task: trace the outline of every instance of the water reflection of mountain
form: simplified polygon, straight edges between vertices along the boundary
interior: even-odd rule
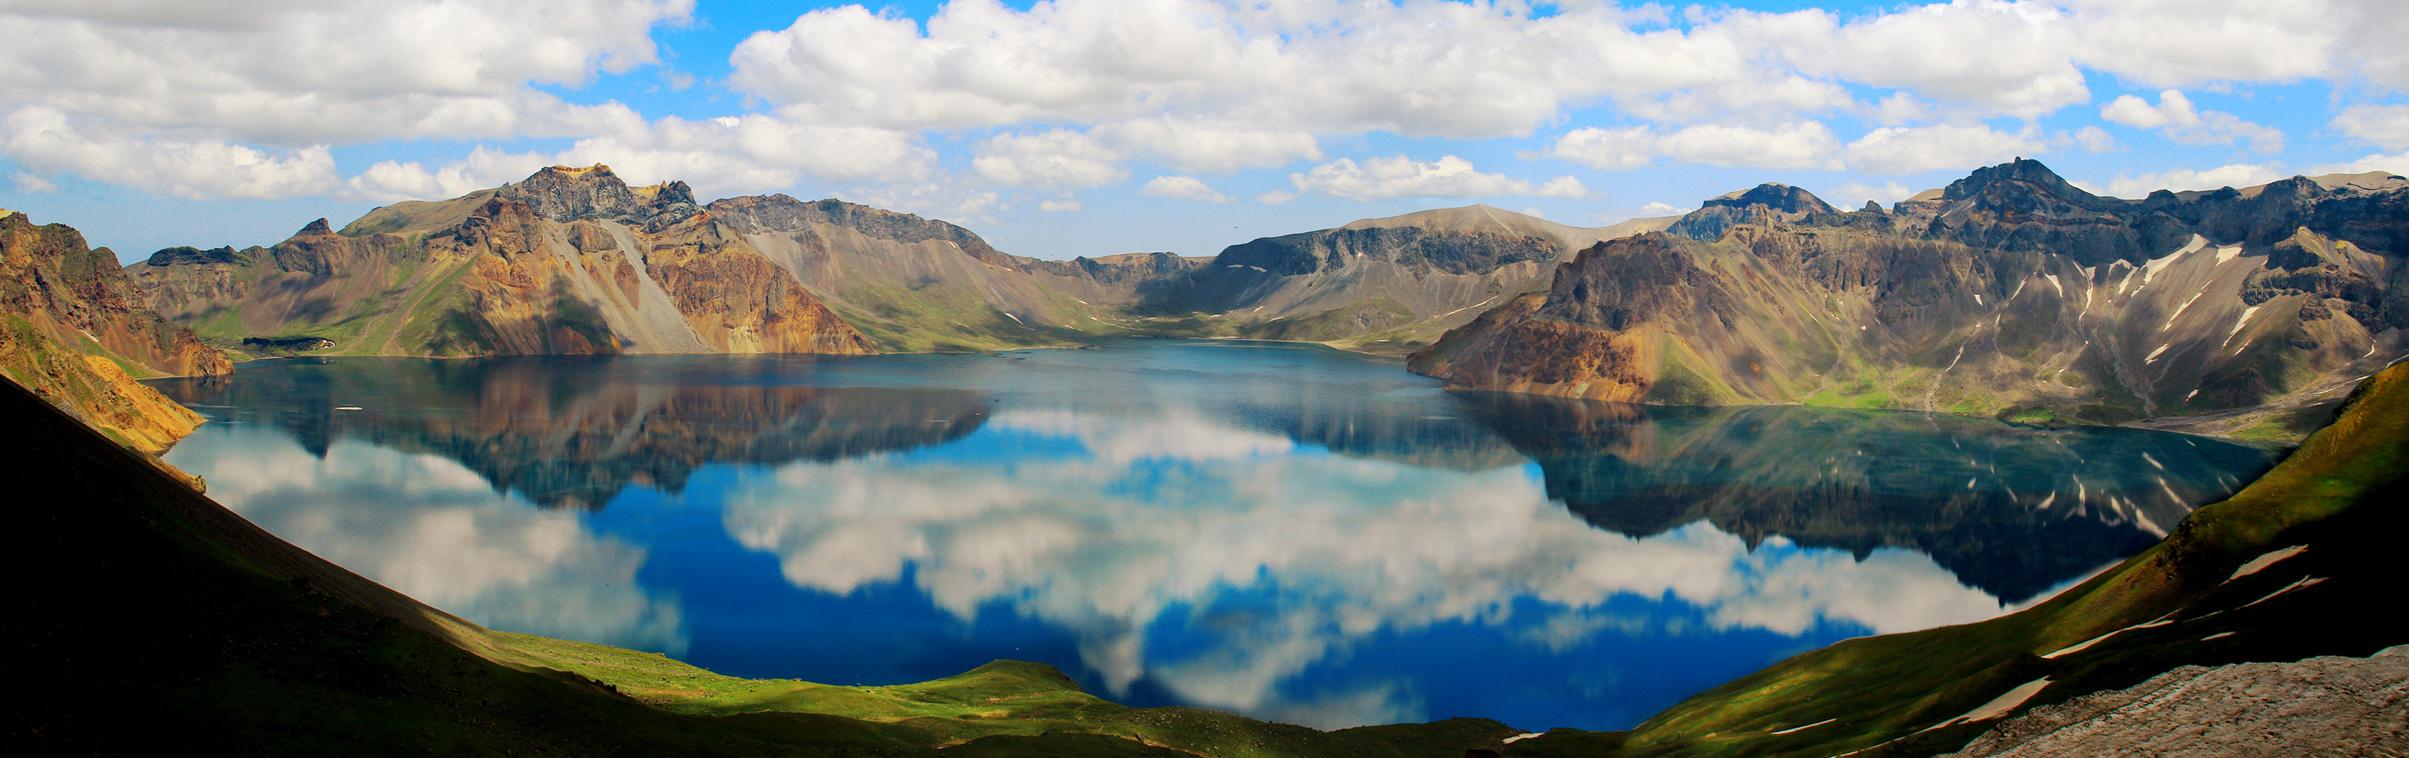
[[[500,359],[467,361],[382,360],[296,361],[246,369],[233,381],[172,381],[159,385],[170,397],[240,423],[266,423],[293,433],[305,449],[322,457],[334,439],[360,439],[410,452],[434,453],[460,462],[500,488],[519,492],[540,505],[599,508],[631,483],[678,492],[696,469],[707,463],[773,464],[799,460],[827,461],[948,442],[973,432],[989,418],[988,402],[977,393],[946,389],[814,387],[695,383],[688,377],[654,377],[611,359]]]
[[[2118,429],[2035,429],[1955,416],[1785,407],[1697,408],[1622,405],[1491,393],[1461,394],[1461,407],[1540,464],[1549,495],[1595,526],[1639,537],[1702,520],[1753,543],[1777,536],[1808,546],[1846,549],[1861,556],[1878,547],[1907,548],[1928,554],[1970,584],[2014,603],[2149,545],[2196,505],[2222,498],[2245,482],[2231,473],[2270,466],[2273,457],[2263,451],[2204,439]]]

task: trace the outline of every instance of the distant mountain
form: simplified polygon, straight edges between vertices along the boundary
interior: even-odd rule
[[[2349,385],[2409,351],[2399,327],[2408,326],[2409,180],[2383,175],[2296,178],[2244,190],[2155,194],[2137,201],[2090,195],[2030,160],[1981,169],[1943,189],[1894,206],[1841,213],[1798,189],[1769,185],[1716,199],[1660,232],[1601,243],[1559,269],[1545,291],[1506,301],[1412,358],[1411,367],[1459,387],[1671,404],[1796,403],[1947,410],[2022,419],[2110,422],[2227,413],[2216,432],[2285,437],[2291,429],[2248,429],[2249,411],[2331,405]]]
[[[1356,221],[1337,228],[1260,239],[1229,247],[1181,282],[1156,286],[1142,306],[1156,315],[1191,315],[1194,328],[1208,334],[1323,342],[1372,351],[1403,352],[1425,344],[1489,307],[1541,286],[1550,271],[1577,250],[1603,240],[1663,228],[1671,219],[1642,219],[1602,228],[1574,227],[1481,205]]]
[[[166,375],[222,375],[232,370],[225,355],[201,343],[190,330],[170,325],[147,307],[108,249],[90,249],[79,232],[62,224],[35,225],[22,214],[0,211],[0,373],[132,448],[155,454],[197,426],[202,418],[133,380]]]
[[[1074,343],[1081,333],[1115,330],[1095,315],[1111,304],[1130,302],[1147,280],[1183,275],[1193,264],[1169,254],[1121,256],[1108,260],[1041,261],[1002,254],[968,231],[951,224],[832,200],[807,203],[780,195],[734,198],[698,205],[683,182],[632,188],[604,166],[546,168],[520,182],[439,202],[404,202],[376,209],[337,231],[321,219],[275,246],[241,250],[170,248],[128,267],[160,311],[191,324],[214,342],[258,352],[322,351],[335,354],[435,355],[670,353],[865,353],[883,351],[963,350]]]

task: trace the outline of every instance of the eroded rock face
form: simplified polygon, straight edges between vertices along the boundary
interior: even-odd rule
[[[2028,160],[1992,167],[1889,211],[1833,213],[1775,185],[1718,198],[1665,233],[1607,242],[1559,268],[1544,299],[1499,308],[1418,354],[1411,365],[1454,386],[1671,403],[1817,403],[1945,410],[2033,419],[2111,422],[2298,404],[2337,391],[2409,350],[2398,328],[2408,300],[2400,239],[2409,215],[2383,215],[2409,197],[2409,182],[2370,177],[2294,179],[2248,190],[2156,195],[2141,202],[2091,196]]]
[[[242,251],[163,251],[133,271],[160,310],[191,322],[232,326],[224,341],[329,339],[332,351],[352,354],[475,355],[742,352],[859,354],[873,351],[861,333],[829,310],[790,273],[766,260],[746,239],[694,201],[683,182],[631,188],[603,165],[580,169],[549,167],[520,182],[444,203],[407,203],[373,212],[345,235],[320,219],[274,247]]]
[[[2409,735],[2409,647],[2393,647],[2366,658],[2330,656],[2285,663],[2245,663],[2211,667],[2183,666],[2130,688],[2095,693],[2032,711],[2003,722],[1956,754],[1965,756],[2151,755],[2363,755],[2395,750]]]
[[[0,217],[0,373],[137,450],[158,453],[201,423],[201,417],[137,382],[129,370],[151,375],[219,376],[232,370],[225,355],[200,343],[190,330],[170,325],[144,305],[110,251],[90,249],[76,230],[59,224],[36,226],[19,213]]]

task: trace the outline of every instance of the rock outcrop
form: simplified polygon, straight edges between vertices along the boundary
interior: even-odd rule
[[[519,182],[443,201],[398,203],[371,211],[338,231],[320,219],[275,246],[242,250],[165,249],[130,268],[158,309],[230,347],[246,340],[326,339],[333,354],[435,355],[667,353],[781,353],[856,354],[881,351],[972,350],[1075,343],[1083,335],[1127,330],[1106,319],[1156,283],[1183,277],[1195,264],[1175,256],[1050,262],[1008,255],[954,224],[832,200],[805,202],[781,195],[738,197],[699,205],[683,182],[631,187],[605,166],[546,168]]]
[[[140,378],[170,375],[217,376],[232,370],[226,355],[201,343],[190,330],[168,324],[145,304],[108,249],[90,249],[79,232],[63,225],[34,225],[23,214],[0,215],[0,373],[134,449],[156,454],[201,423],[202,418],[136,381]]]
[[[2409,183],[2371,177],[2293,179],[2247,190],[2155,195],[2140,202],[2092,196],[2030,160],[1992,167],[1892,208],[1839,213],[1804,193],[1772,185],[1715,199],[1661,233],[1604,242],[1559,269],[1544,296],[1508,302],[1412,357],[1411,366],[1455,386],[1617,400],[1689,404],[1800,403],[1945,410],[2022,419],[2114,422],[2331,404],[2353,382],[2409,351],[2403,336],[2409,230]]]
[[[1479,205],[1354,222],[1337,228],[1260,239],[1229,247],[1174,286],[1160,286],[1141,304],[1146,312],[1162,316],[1189,316],[1205,334],[1327,342],[1354,349],[1400,353],[1426,345],[1449,329],[1470,321],[1482,310],[1506,302],[1543,285],[1549,272],[1579,249],[1597,241],[1664,227],[1670,219],[1646,219],[1598,229],[1574,227]]]
[[[166,249],[129,268],[159,311],[198,326],[220,342],[325,340],[324,351],[341,354],[442,355],[677,353],[710,352],[856,354],[875,352],[866,338],[827,308],[816,296],[692,198],[683,182],[631,188],[605,166],[542,169],[524,181],[442,202],[402,203],[378,209],[338,231],[321,218],[274,247],[239,250]]]

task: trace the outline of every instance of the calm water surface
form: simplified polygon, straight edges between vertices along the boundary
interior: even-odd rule
[[[2265,452],[2194,437],[2121,429],[2041,430],[1941,415],[1790,408],[1690,409],[1449,393],[1389,362],[1302,346],[1148,340],[1086,350],[860,358],[346,359],[249,363],[230,382],[170,381],[157,386],[215,419],[167,455],[226,505],[299,545],[421,599],[492,627],[660,651],[724,673],[862,685],[922,681],[1005,657],[1053,663],[1097,692],[1131,704],[1195,704],[1323,727],[1480,715],[1523,727],[1623,728],[1686,696],[1795,653],[1849,637],[1985,619],[2030,602],[2152,543],[2195,505],[2222,497],[2272,462]]]

